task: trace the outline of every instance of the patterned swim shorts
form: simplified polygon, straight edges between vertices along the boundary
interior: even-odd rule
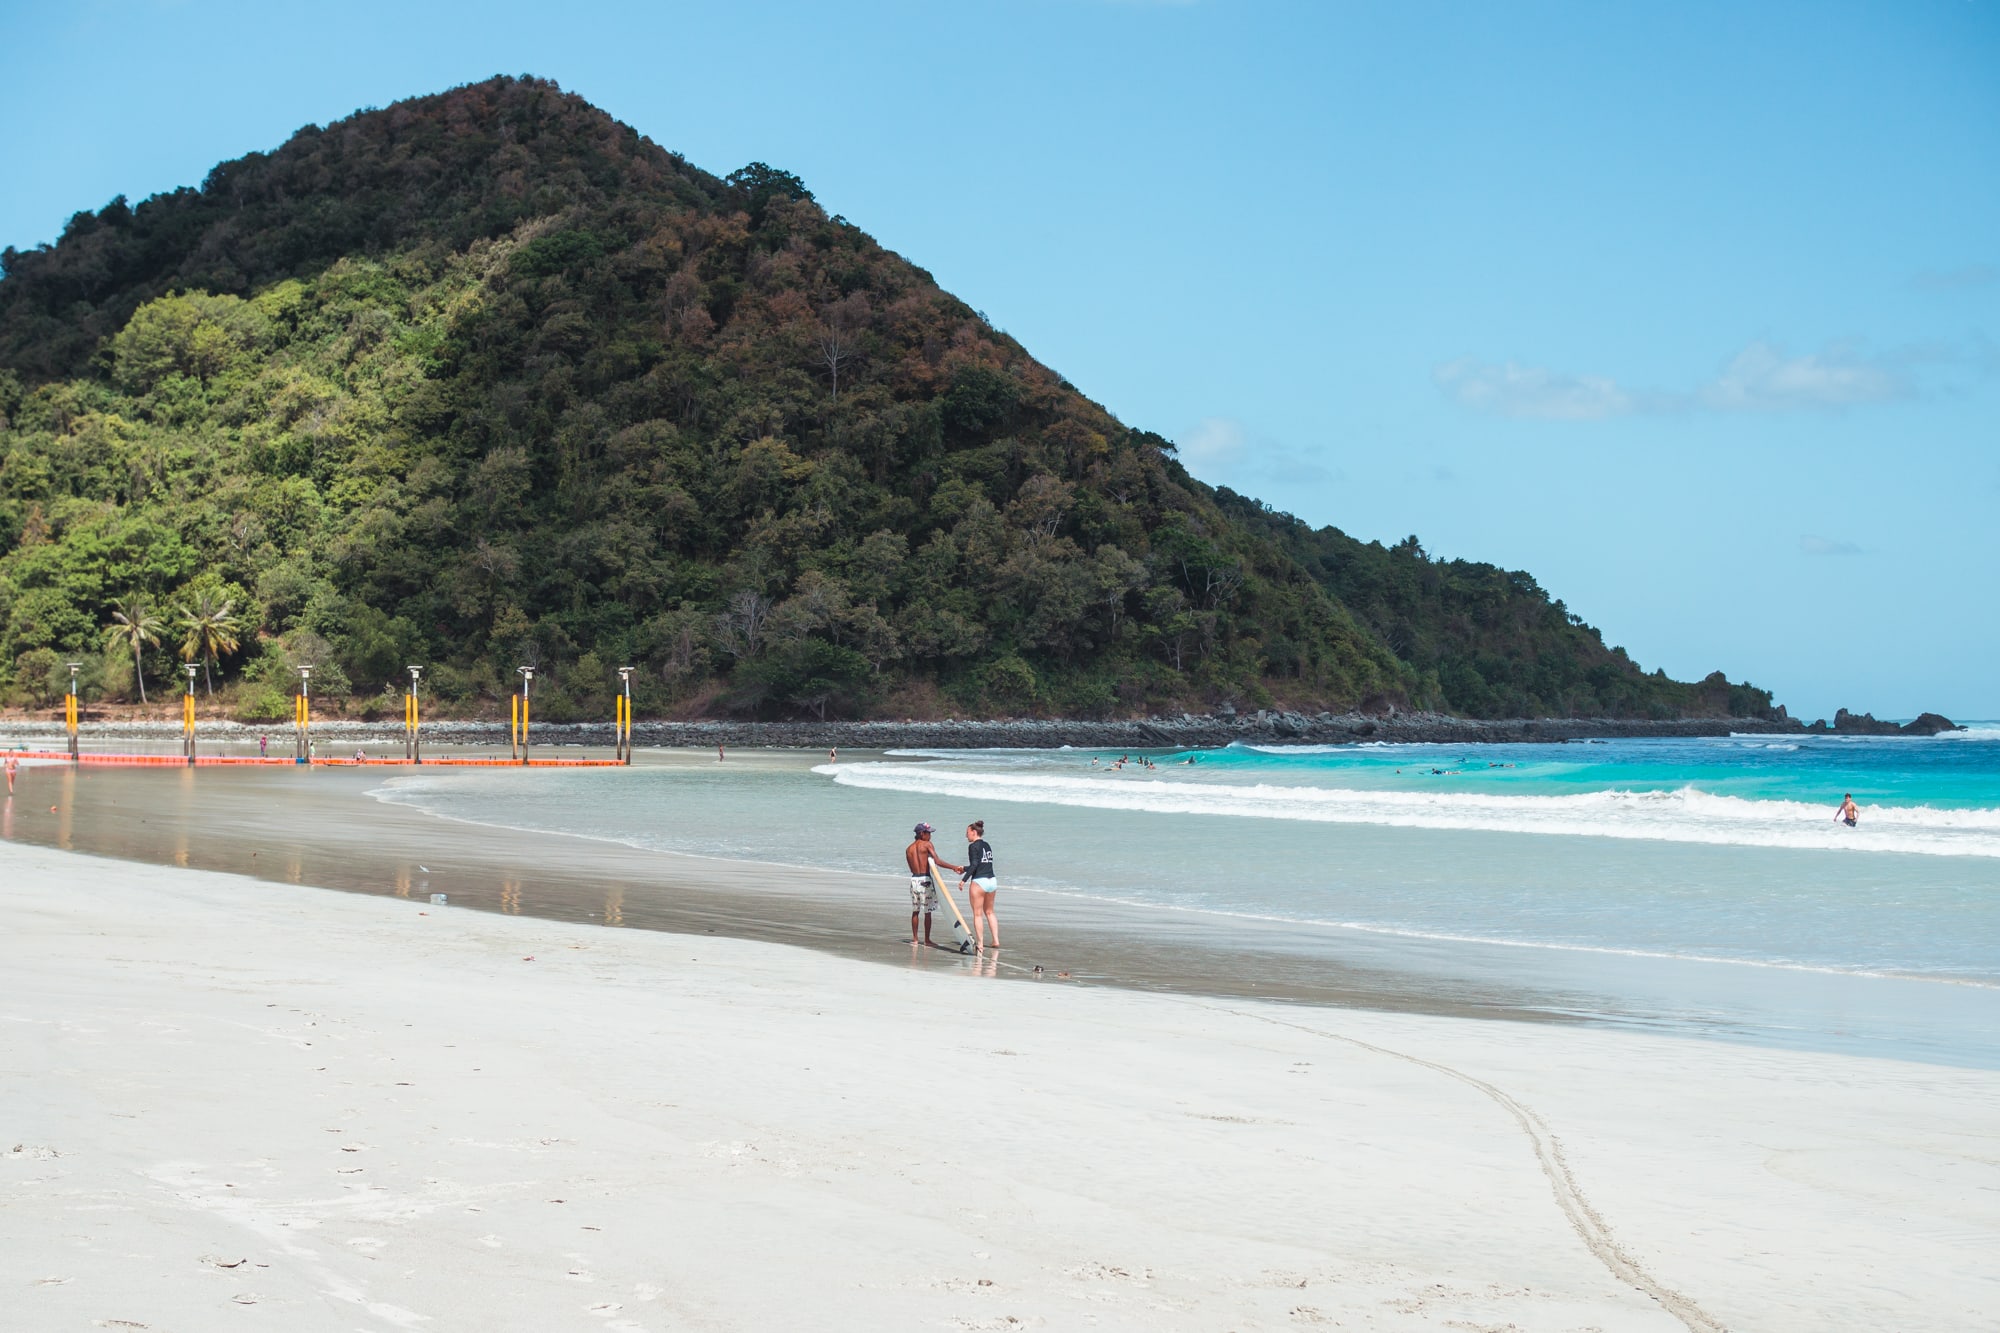
[[[934,912],[938,906],[938,891],[927,876],[912,876],[910,882],[910,892],[912,911]]]

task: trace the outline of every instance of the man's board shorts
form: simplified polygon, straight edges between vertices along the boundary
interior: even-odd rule
[[[912,876],[910,882],[910,891],[912,911],[934,912],[938,905],[938,892],[936,887],[927,876]]]

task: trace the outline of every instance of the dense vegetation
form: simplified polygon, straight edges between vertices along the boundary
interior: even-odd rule
[[[1522,575],[1352,541],[1195,482],[1159,436],[1124,426],[913,266],[817,205],[795,176],[760,165],[714,178],[539,79],[500,79],[301,131],[278,151],[220,165],[201,187],[75,215],[58,244],[0,259],[0,686],[33,703],[57,693],[80,658],[89,692],[119,698],[178,679],[181,658],[211,666],[243,716],[280,718],[295,665],[364,709],[422,662],[434,696],[469,712],[507,692],[521,663],[539,668],[545,718],[604,713],[616,666],[633,665],[641,710],[827,716],[976,710],[1094,715],[1229,702],[1315,707],[1434,705],[1477,715],[1754,713],[1770,706],[1763,691],[1646,675]]]

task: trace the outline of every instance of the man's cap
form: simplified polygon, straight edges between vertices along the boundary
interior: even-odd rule
[[[914,829],[914,834],[920,837],[934,832],[933,826],[926,822],[919,822]]]

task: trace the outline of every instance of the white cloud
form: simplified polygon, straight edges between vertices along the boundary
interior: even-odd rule
[[[1609,377],[1575,374],[1509,362],[1500,365],[1468,357],[1439,365],[1432,374],[1441,389],[1465,407],[1499,416],[1559,420],[1594,420],[1617,416],[1670,414],[1699,410],[1718,412],[1765,412],[1836,409],[1913,397],[1918,387],[1908,371],[1915,365],[1981,364],[1975,351],[1935,347],[1905,348],[1893,353],[1871,354],[1857,341],[1839,341],[1816,353],[1793,355],[1777,344],[1759,339],[1735,354],[1714,378],[1690,390],[1652,390],[1623,385]]]
[[[1850,556],[1862,554],[1864,549],[1851,542],[1830,539],[1814,535],[1802,535],[1799,540],[1799,547],[1802,554],[1809,556]]]
[[[1988,286],[2000,280],[2000,269],[1991,264],[1975,263],[1948,270],[1927,270],[1914,275],[1911,280],[1912,285],[1922,290],[1935,291],[1952,291],[1973,289]]]
[[[1855,343],[1836,343],[1824,353],[1790,356],[1776,345],[1758,340],[1734,357],[1721,374],[1697,393],[1701,405],[1719,411],[1775,411],[1804,408],[1836,408],[1908,397],[1914,390],[1907,377],[1882,358],[1867,358]]]
[[[1504,416],[1547,419],[1587,420],[1627,414],[1635,409],[1632,397],[1609,378],[1568,375],[1536,367],[1526,367],[1510,362],[1499,366],[1466,357],[1437,367],[1433,374],[1439,386],[1469,408]]]
[[[1178,452],[1189,467],[1222,465],[1234,462],[1243,455],[1248,437],[1242,423],[1230,418],[1214,417],[1205,419],[1184,439],[1178,441]]]

